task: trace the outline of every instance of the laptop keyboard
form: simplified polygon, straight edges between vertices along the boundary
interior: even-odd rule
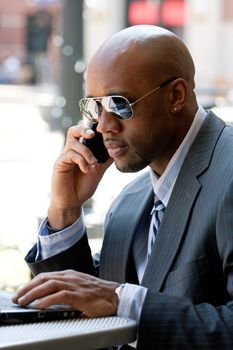
[[[11,299],[12,294],[7,292],[1,291],[0,292],[0,311],[1,309],[12,308],[17,307],[17,305],[12,302]]]

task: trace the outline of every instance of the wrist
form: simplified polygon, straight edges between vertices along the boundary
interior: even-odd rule
[[[63,209],[56,208],[55,206],[51,205],[48,210],[48,221],[49,225],[52,230],[61,230],[69,226],[70,226],[80,217],[81,213],[81,208]]]

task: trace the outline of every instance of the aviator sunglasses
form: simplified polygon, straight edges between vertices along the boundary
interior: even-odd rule
[[[93,122],[97,122],[102,112],[103,107],[108,113],[114,114],[113,115],[120,119],[127,120],[133,117],[133,106],[140,101],[148,96],[154,92],[159,90],[173,81],[178,78],[174,78],[167,80],[146,94],[135,101],[131,103],[126,97],[118,95],[105,96],[101,97],[90,97],[84,98],[79,101],[79,107],[82,114],[86,117]]]

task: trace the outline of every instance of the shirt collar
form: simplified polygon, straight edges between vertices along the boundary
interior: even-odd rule
[[[202,125],[207,114],[205,110],[200,106],[199,107],[196,113],[193,121],[184,139],[175,153],[169,162],[164,172],[160,177],[150,168],[150,175],[155,196],[162,201],[165,206],[166,207],[170,198],[171,194],[179,173],[181,167],[190,147]]]

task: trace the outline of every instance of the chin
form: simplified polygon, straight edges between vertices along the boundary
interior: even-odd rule
[[[116,167],[120,172],[127,173],[134,173],[139,171],[143,169],[150,164],[146,161],[142,159],[136,158],[138,159],[131,159],[128,161],[120,161],[119,159],[115,159],[115,163]]]

